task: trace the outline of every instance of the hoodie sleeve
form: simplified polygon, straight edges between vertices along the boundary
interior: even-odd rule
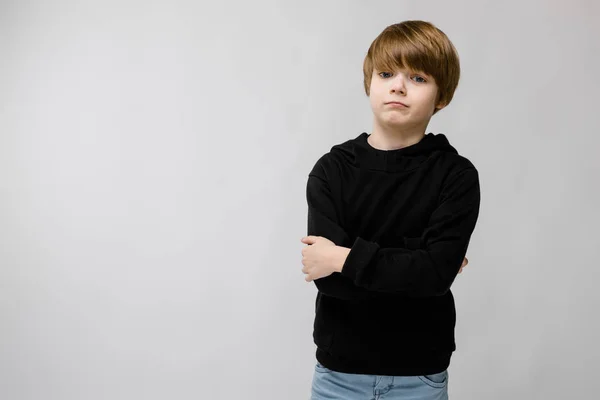
[[[321,236],[330,240],[339,246],[348,247],[352,246],[352,241],[344,229],[340,226],[339,221],[329,186],[321,173],[317,174],[316,169],[309,174],[306,191],[306,195],[308,204],[308,235]],[[369,297],[369,292],[366,288],[355,285],[352,279],[337,272],[332,273],[334,274],[313,281],[319,291],[323,294],[345,300],[360,300]]]
[[[457,174],[446,183],[440,195],[439,206],[435,209],[421,238],[422,248],[414,250],[403,248],[382,248],[376,243],[357,237],[353,244],[343,267],[341,275],[353,281],[357,286],[372,291],[401,294],[412,297],[440,296],[447,292],[457,275],[467,250],[470,239],[475,227],[479,212],[480,200],[480,189],[477,169],[472,167]]]
[[[326,175],[321,165],[317,163],[309,175],[306,188],[306,195],[308,206],[308,225],[307,234],[326,238],[339,246],[350,248],[354,241],[342,226],[340,220]],[[378,293],[363,287],[357,286],[352,279],[337,272],[330,275],[313,281],[320,293],[332,297],[344,300],[358,301],[368,298],[377,297]],[[416,250],[423,247],[422,237],[403,237],[404,250]]]

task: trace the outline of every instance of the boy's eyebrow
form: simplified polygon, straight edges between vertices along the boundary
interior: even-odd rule
[[[421,71],[408,67],[399,68],[395,67],[395,68],[388,69],[384,69],[380,70],[376,68],[373,68],[374,71],[379,72],[390,72],[396,70],[405,70],[411,73],[413,73],[423,75],[430,77],[432,75],[422,71]]]

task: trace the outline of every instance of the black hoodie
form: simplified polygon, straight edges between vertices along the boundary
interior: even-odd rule
[[[479,173],[471,162],[460,155],[443,134],[427,134],[417,143],[397,150],[379,150],[367,143],[368,133],[363,133],[355,138],[334,146],[317,161],[309,175],[307,185],[308,219],[308,234],[327,238],[337,245],[351,249],[342,271],[314,281],[317,288],[313,337],[317,346],[316,357],[323,366],[338,372],[391,376],[426,375],[441,372],[449,366],[452,353],[456,349],[454,335],[456,316],[454,301],[450,288],[460,268],[478,217],[480,201]]]

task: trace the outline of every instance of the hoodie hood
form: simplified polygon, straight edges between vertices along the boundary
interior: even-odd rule
[[[373,170],[392,172],[404,171],[417,168],[431,157],[444,153],[458,154],[457,150],[450,144],[447,138],[444,134],[438,134],[428,133],[418,142],[414,144],[403,148],[391,150],[382,150],[372,147],[367,140],[370,135],[364,131],[357,137],[332,147],[330,152],[334,156],[339,157],[355,166],[361,166]]]

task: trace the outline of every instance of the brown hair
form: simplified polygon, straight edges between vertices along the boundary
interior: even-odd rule
[[[390,72],[402,68],[424,73],[433,77],[438,87],[438,94],[436,105],[441,102],[447,105],[452,99],[460,77],[460,67],[458,53],[446,34],[429,22],[416,20],[411,20],[391,25],[384,29],[372,43],[368,51],[363,64],[364,83],[365,93],[369,96],[373,70]],[[439,110],[435,109],[434,114]]]

